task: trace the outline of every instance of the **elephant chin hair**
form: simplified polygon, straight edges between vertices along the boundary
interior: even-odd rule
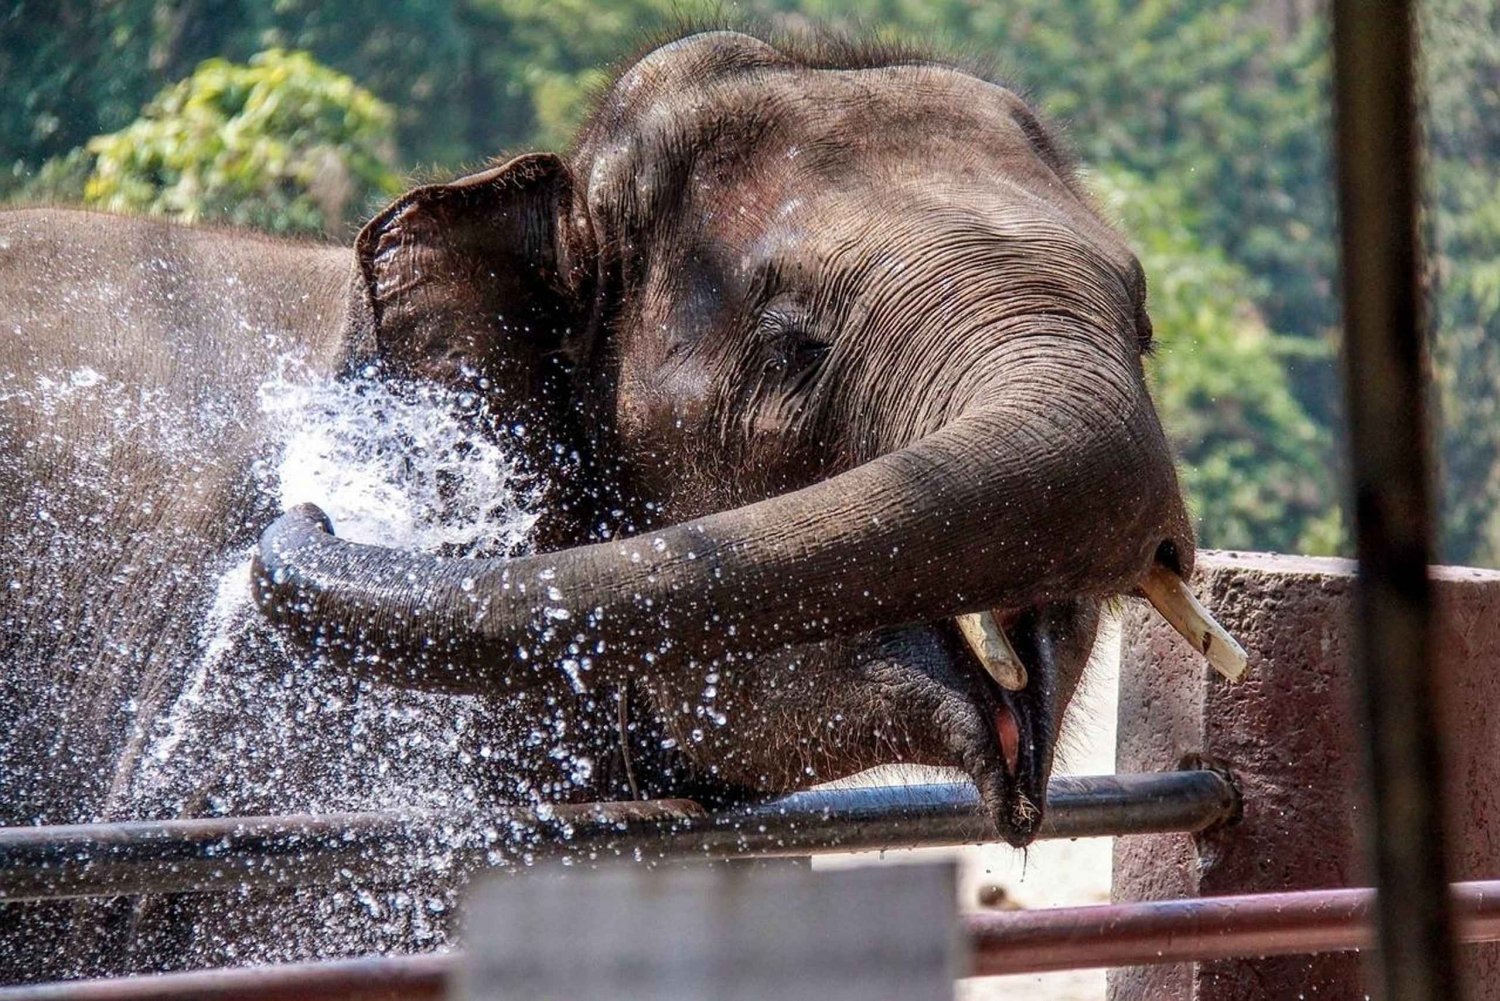
[[[1088,378],[1086,366],[1047,363],[1010,375],[1005,386],[924,439],[803,489],[632,538],[512,559],[443,559],[335,539],[325,516],[309,505],[290,510],[264,532],[255,566],[255,594],[263,610],[284,628],[358,667],[408,686],[479,692],[517,683],[514,654],[521,649],[538,669],[564,659],[576,633],[602,645],[593,670],[600,681],[733,653],[744,656],[783,645],[996,608],[1018,608],[1079,595],[1133,592],[1164,546],[1190,562],[1194,547],[1161,430],[1144,390],[1125,380]]]

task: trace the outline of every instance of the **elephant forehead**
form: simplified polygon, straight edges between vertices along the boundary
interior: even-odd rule
[[[618,116],[627,117],[664,93],[674,93],[695,87],[715,78],[786,64],[786,58],[768,43],[745,34],[729,31],[711,31],[694,34],[662,45],[644,56],[625,70],[611,87],[603,110]]]
[[[998,289],[1005,275],[993,265],[1021,266],[1039,260],[1061,279],[1076,274],[1092,285],[1103,270],[1111,300],[1117,287],[1138,288],[1139,265],[1118,233],[1096,213],[1047,133],[1021,99],[1007,89],[943,65],[917,64],[850,69],[816,69],[772,57],[763,42],[744,49],[737,37],[683,42],[694,73],[679,73],[685,55],[674,54],[620,80],[631,93],[609,130],[590,129],[586,146],[589,202],[601,219],[617,222],[646,274],[679,292],[684,276],[710,270],[715,294],[750,286],[769,268],[784,276],[802,273],[812,287],[843,271],[882,281],[940,259],[949,273],[987,266]],[[703,70],[726,43],[739,54],[733,71]],[[953,262],[955,247],[972,249]]]
[[[719,235],[746,229],[745,239],[732,241],[735,274],[749,280],[766,271],[788,280],[806,279],[818,283],[854,278],[883,287],[906,280],[929,282],[938,278],[950,285],[975,280],[995,289],[1013,280],[1036,292],[1058,284],[1057,293],[1068,293],[1081,278],[1121,295],[1136,291],[1140,265],[1121,237],[1069,192],[1036,192],[1002,179],[917,174],[907,177],[890,176],[870,191],[791,186],[778,189],[768,185],[737,189],[735,206]],[[742,213],[745,199],[768,198]]]
[[[790,72],[767,84],[786,93],[788,117],[801,137],[812,143],[824,138],[838,139],[837,149],[890,151],[908,142],[927,144],[933,141],[983,157],[1004,153],[1033,155],[1032,136],[1041,133],[1022,126],[1023,121],[1034,119],[1026,105],[1008,89],[941,65],[905,65],[846,71]],[[932,161],[931,147],[923,146],[923,158]]]
[[[590,127],[579,150],[586,159],[591,201],[623,199],[639,211],[655,204],[663,190],[679,191],[690,173],[696,183],[715,180],[739,184],[756,175],[811,175],[822,184],[847,185],[878,182],[893,172],[995,174],[1065,186],[1068,170],[1046,132],[1022,100],[1007,89],[941,65],[907,65],[850,70],[815,70],[795,65],[757,65],[750,69],[691,81],[672,75],[673,87],[659,82],[625,101],[612,94],[608,128]],[[643,87],[633,70],[615,88]]]

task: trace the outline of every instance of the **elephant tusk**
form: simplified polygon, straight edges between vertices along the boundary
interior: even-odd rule
[[[956,620],[960,633],[985,670],[1002,688],[1012,691],[1019,691],[1025,688],[1028,682],[1027,670],[992,613],[984,612],[959,616]]]
[[[1244,649],[1212,616],[1191,592],[1179,575],[1164,566],[1156,564],[1139,586],[1145,596],[1168,623],[1206,657],[1210,664],[1229,682],[1243,681],[1249,660]]]

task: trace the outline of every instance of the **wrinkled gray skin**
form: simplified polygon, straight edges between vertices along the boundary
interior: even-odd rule
[[[139,810],[143,736],[182,690],[210,598],[202,571],[250,544],[273,516],[249,471],[266,450],[253,390],[288,344],[302,345],[312,368],[484,388],[495,411],[528,424],[531,468],[544,474],[555,444],[579,458],[551,482],[533,556],[448,560],[343,543],[308,509],[284,516],[261,537],[255,591],[265,613],[234,670],[277,677],[290,651],[277,632],[318,645],[329,684],[477,694],[489,757],[454,753],[473,801],[687,795],[720,802],[804,786],[891,761],[959,765],[973,777],[1002,836],[1020,845],[1032,838],[1059,724],[1091,647],[1101,602],[1130,591],[1155,560],[1189,571],[1194,549],[1167,448],[1143,382],[1140,354],[1151,338],[1142,272],[1124,243],[1093,211],[1043,127],[1012,92],[943,66],[710,33],[660,48],[622,74],[567,157],[536,153],[454,183],[416,189],[371,221],[350,252],[68,212],[0,214],[0,363],[17,387],[85,366],[176,402],[182,435],[202,437],[201,463],[162,454],[159,429],[110,427],[102,449],[100,416],[0,392],[4,564],[25,569],[3,603],[4,712],[17,721],[0,732],[0,815],[6,823],[66,822]],[[306,805],[254,771],[266,758],[222,752],[224,739],[285,741],[250,703],[176,750],[183,761],[218,761],[145,808],[158,813],[289,811]],[[142,936],[193,943],[163,960],[129,949],[120,935],[84,936],[63,912],[48,916],[87,941],[77,968],[209,961],[256,954],[243,929],[206,928],[176,905]],[[995,608],[1031,673],[1024,692],[1002,692],[959,643],[952,615]],[[322,805],[359,806],[360,780],[324,756],[287,747],[280,765]],[[568,747],[595,765],[585,777],[520,739],[541,718],[565,721]],[[595,650],[579,693],[556,666],[573,645]],[[995,720],[1003,712],[1020,724],[1016,769],[1003,761]],[[54,545],[41,509],[83,520],[66,550]],[[406,926],[331,949],[410,943]],[[542,607],[570,613],[564,630]]]

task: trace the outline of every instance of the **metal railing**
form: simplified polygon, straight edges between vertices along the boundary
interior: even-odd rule
[[[745,808],[710,813],[688,800],[511,808],[483,814],[377,813],[203,819],[0,829],[0,901],[205,891],[250,885],[377,884],[408,881],[441,866],[446,879],[501,864],[563,856],[593,860],[690,861],[780,856],[985,843],[995,836],[971,785],[954,783],[897,787],[858,787],[801,792]],[[1201,831],[1232,818],[1238,806],[1235,791],[1223,775],[1206,769],[1152,774],[1055,778],[1050,785],[1041,838],[1061,838]]]
[[[1368,889],[1337,889],[969,915],[962,920],[970,976],[1043,973],[1048,971],[1368,949],[1374,942],[1374,893]],[[368,1001],[437,1001],[445,996],[464,956],[458,952],[211,970],[0,989],[0,1001]],[[1500,881],[1460,883],[1450,889],[1460,940],[1470,943],[1500,941]]]

